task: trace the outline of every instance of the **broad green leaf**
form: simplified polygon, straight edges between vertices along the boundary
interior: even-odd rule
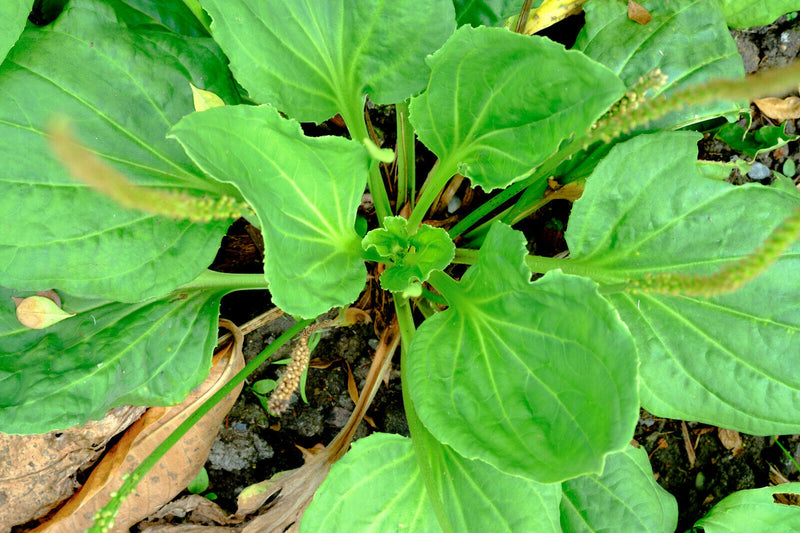
[[[458,26],[468,24],[475,27],[483,25],[486,26],[493,26],[501,24],[508,18],[519,13],[522,6],[522,2],[515,0],[453,0],[456,12],[456,19]],[[535,7],[541,4],[541,0],[536,0],[531,4]]]
[[[530,174],[534,168],[557,149],[562,141],[589,127],[625,91],[620,80],[604,66],[545,38],[524,36],[499,28],[473,28],[464,25],[429,60],[432,71],[427,91],[411,100],[410,118],[421,141],[441,159],[440,164],[458,171],[486,190],[503,187]]]
[[[392,263],[381,275],[380,282],[383,289],[395,292],[405,290],[412,284],[426,281],[433,270],[442,270],[449,265],[454,256],[455,246],[445,230],[424,224],[419,227],[414,235],[408,236],[407,219],[400,217],[386,217],[384,221],[384,227],[373,230],[362,240],[362,246],[368,253],[374,253],[377,259],[382,259]]]
[[[742,29],[770,24],[782,15],[794,11],[800,10],[800,2],[796,0],[718,0],[727,23],[730,27]]]
[[[4,0],[0,5],[0,64],[2,63],[7,54],[19,37],[25,27],[28,16],[33,6],[34,0]]]
[[[167,405],[179,402],[208,375],[216,339],[219,304],[223,292],[194,290],[132,304],[82,299],[60,293],[64,310],[77,315],[43,330],[30,330],[17,322],[12,296],[29,296],[23,292],[0,288],[0,432],[14,434],[42,433],[102,418],[108,409],[121,405]]]
[[[749,132],[736,123],[728,123],[719,128],[715,136],[727,144],[735,150],[754,158],[760,154],[774,150],[790,142],[798,139],[799,135],[795,134],[786,134],[785,125],[760,127],[753,132]]]
[[[339,533],[346,523],[346,531],[354,533],[407,531],[411,533],[435,533],[441,531],[428,498],[410,439],[397,435],[377,433],[355,441],[350,451],[334,464],[303,515],[300,527],[301,533]]]
[[[421,443],[416,446],[418,460],[426,460],[430,468],[435,474],[432,480],[450,530],[456,532],[471,532],[514,533],[518,532],[561,533],[559,521],[559,503],[561,499],[560,484],[543,484],[502,472],[482,461],[467,459],[457,453],[450,447],[437,441],[423,426],[422,431],[414,433],[414,439],[420,439]],[[423,450],[424,459],[419,456],[419,449]]]
[[[739,491],[728,496],[714,506],[708,514],[697,522],[691,531],[699,533],[739,533],[743,531],[750,533],[794,533],[800,529],[800,508],[793,504],[775,502],[775,495],[784,494],[796,498],[800,493],[800,483],[795,482],[768,487]]]
[[[627,531],[641,533],[675,533],[678,519],[678,508],[675,498],[659,485],[655,480],[650,462],[644,449],[628,446],[625,450],[609,455],[602,475],[583,476],[562,483],[563,496],[561,500],[561,523],[564,533],[576,533],[606,531]]]
[[[346,119],[360,119],[365,93],[375,102],[385,104],[401,102],[423,89],[428,73],[423,59],[442,45],[455,28],[453,5],[449,0],[433,0],[422,2],[414,0],[299,0],[288,2],[281,0],[202,0],[202,6],[213,16],[212,33],[231,60],[231,67],[240,82],[255,100],[272,104],[297,120],[320,122],[342,112]]]
[[[800,298],[800,245],[795,244],[785,256],[759,277],[736,292],[711,298],[649,294],[618,293],[607,296],[635,336],[641,360],[640,385],[643,407],[660,417],[694,420],[758,435],[796,433],[800,428],[796,405],[800,389],[798,338],[800,319],[795,309]],[[639,136],[615,147],[587,181],[583,197],[575,202],[566,234],[572,262],[609,281],[641,277],[650,272],[678,272],[711,274],[753,252],[800,201],[796,190],[752,184],[736,187],[728,183],[700,177],[696,164],[698,133],[665,133]]]
[[[530,284],[530,271],[523,261],[526,251],[523,235],[502,224],[493,225],[481,249],[478,260],[458,283],[441,273],[433,273],[429,281],[445,296],[451,308],[425,320],[414,336],[408,354],[408,387],[420,419],[434,436],[466,458],[483,460],[502,471],[543,483],[552,483],[584,474],[601,472],[606,454],[623,449],[629,442],[638,417],[637,357],[631,336],[612,308],[599,296],[595,282],[555,271]]]
[[[269,283],[274,303],[290,314],[313,317],[334,307],[352,303],[364,287],[366,274],[359,237],[354,228],[357,211],[366,184],[369,160],[366,150],[356,142],[338,137],[306,138],[297,122],[282,118],[274,107],[265,105],[216,107],[187,116],[172,129],[170,136],[178,140],[195,162],[216,180],[235,184],[253,208],[260,221],[265,244],[265,275]]]
[[[377,433],[357,441],[349,452],[334,465],[303,516],[301,532],[338,532],[346,522],[348,531],[359,532],[407,531],[411,533],[441,531],[430,503],[411,440],[402,436]],[[452,530],[462,532],[516,533],[523,531],[534,531],[538,533],[559,532],[558,506],[561,494],[559,485],[542,485],[500,472],[484,462],[467,460],[434,440],[426,440],[426,449],[434,455],[435,480]]]
[[[627,87],[631,87],[639,77],[659,68],[668,77],[667,84],[655,93],[668,94],[675,89],[699,84],[716,78],[738,78],[744,75],[743,63],[716,2],[704,0],[643,0],[639,3],[651,12],[652,19],[646,26],[628,19],[626,4],[622,2],[589,2],[585,4],[586,24],[579,35],[574,48],[609,68],[622,79]],[[649,125],[648,129],[658,129],[693,123],[712,117],[747,108],[747,103],[722,100],[671,113]]]
[[[0,68],[0,161],[4,162],[0,182],[0,226],[0,284],[26,290],[57,288],[78,296],[123,301],[137,301],[162,294],[198,275],[211,263],[227,226],[225,221],[199,225],[126,210],[72,179],[52,154],[46,140],[46,128],[56,110],[72,119],[84,144],[135,182],[155,187],[181,188],[198,195],[229,192],[227,187],[203,177],[177,144],[164,138],[169,127],[194,109],[188,81],[231,99],[236,95],[222,55],[210,39],[189,39],[165,32],[136,33],[109,22],[101,3],[93,9],[85,2],[68,10],[50,28],[28,28]]]
[[[184,35],[195,37],[202,37],[208,35],[202,24],[182,0],[105,0],[115,11],[120,21],[131,27],[142,26],[162,27]],[[76,0],[72,0],[73,5]]]

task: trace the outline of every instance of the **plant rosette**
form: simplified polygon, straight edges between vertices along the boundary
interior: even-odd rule
[[[381,287],[392,293],[402,336],[402,384],[411,437],[377,434],[361,439],[332,469],[301,521],[300,531],[374,530],[443,531],[675,531],[677,501],[655,483],[645,452],[630,445],[641,406],[657,416],[693,420],[759,435],[800,433],[796,343],[800,292],[799,193],[789,180],[739,186],[705,177],[695,147],[705,121],[746,111],[748,98],[798,84],[798,68],[744,80],[741,59],[727,29],[768,22],[797,7],[791,2],[640,2],[652,17],[646,25],[629,19],[624,1],[590,0],[584,4],[586,22],[573,47],[495,27],[520,11],[515,2],[209,0],[168,2],[71,0],[53,22],[41,27],[25,23],[33,1],[15,0],[0,6],[0,122],[2,174],[0,257],[0,431],[36,434],[78,424],[123,404],[164,405],[178,402],[208,374],[222,296],[230,291],[269,287],[276,306],[306,320],[355,302],[368,280],[365,261],[382,263]],[[512,226],[548,202],[545,190],[554,177],[576,198],[565,233],[570,255],[563,259],[529,255],[526,236]],[[800,510],[771,503],[764,488],[725,499],[697,524],[706,531],[777,522],[800,528]],[[265,242],[264,275],[236,275],[206,271],[229,224],[241,215],[260,228]],[[450,225],[422,223],[438,196],[456,173],[493,195]],[[387,188],[381,165],[393,157],[371,137],[364,116],[366,98],[378,105],[395,104],[398,128],[395,171]],[[60,319],[34,330],[17,321],[15,300],[50,288],[61,296],[61,305],[38,315]],[[308,137],[299,122],[322,122],[339,113],[351,137]],[[422,187],[415,180],[415,137],[439,159]],[[355,228],[364,190],[371,194],[377,215],[365,236]],[[52,125],[54,110],[68,118],[76,134]],[[780,489],[797,494],[797,483]]]

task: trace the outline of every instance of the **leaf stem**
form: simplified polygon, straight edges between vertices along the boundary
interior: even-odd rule
[[[443,531],[447,533],[454,533],[447,518],[443,502],[437,490],[435,479],[435,474],[432,469],[427,450],[424,445],[424,440],[433,439],[418,417],[409,393],[407,371],[409,346],[415,331],[412,312],[408,299],[395,294],[394,301],[398,323],[401,334],[401,375],[403,404],[411,437],[417,460],[427,492],[438,521]]]
[[[135,470],[125,477],[122,486],[117,490],[109,501],[94,517],[94,525],[86,531],[89,533],[104,533],[110,530],[113,524],[113,520],[125,498],[133,492],[137,484],[177,441],[185,435],[194,425],[218,403],[229,394],[278,349],[315,321],[310,319],[296,323],[274,341],[191,414],[160,444],[143,460]]]
[[[457,171],[457,157],[452,157],[445,159],[440,159],[432,173],[426,181],[419,199],[410,216],[408,225],[409,233],[414,233],[421,223],[425,215],[446,183]]]
[[[384,218],[392,215],[391,207],[380,170],[379,161],[371,160],[369,166],[368,185],[379,222],[382,228]],[[363,144],[370,139],[364,115],[364,102],[361,98],[354,102],[339,104],[340,112],[348,128],[351,139]]]
[[[413,128],[409,120],[408,101],[396,104],[397,170],[397,208],[398,212],[408,199],[413,210],[414,207],[416,185],[415,164],[415,136]]]
[[[235,274],[206,270],[193,280],[178,287],[174,292],[179,292],[183,290],[202,289],[227,289],[231,291],[242,290],[248,290],[269,289],[269,284],[263,274]]]
[[[524,260],[533,273],[543,274],[552,270],[560,269],[564,273],[586,277],[604,285],[619,283],[623,283],[625,279],[625,274],[621,272],[615,272],[566,258],[559,258],[529,255]],[[477,263],[479,256],[479,249],[458,248],[455,252],[455,257],[451,263],[471,265]],[[441,274],[433,271],[429,280],[441,293],[443,288],[435,284],[440,280],[433,274]],[[627,287],[624,283],[621,287]]]

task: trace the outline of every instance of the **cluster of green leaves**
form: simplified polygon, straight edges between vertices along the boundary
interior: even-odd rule
[[[0,126],[3,193],[0,204],[0,388],[0,431],[31,434],[76,424],[125,403],[154,405],[178,402],[209,370],[221,296],[228,291],[268,286],[278,307],[306,319],[355,301],[366,282],[365,260],[386,263],[382,287],[393,292],[404,336],[403,387],[412,438],[377,434],[361,440],[333,469],[302,521],[302,531],[321,531],[407,528],[411,531],[673,531],[677,520],[676,501],[655,483],[645,453],[629,445],[641,405],[658,416],[695,420],[761,435],[799,432],[796,336],[799,330],[800,247],[795,245],[766,273],[736,292],[708,297],[625,292],[626,281],[654,273],[709,274],[751,253],[800,202],[793,183],[735,186],[703,177],[696,161],[698,133],[674,129],[720,115],[735,116],[747,103],[723,99],[667,113],[644,130],[610,145],[585,144],[584,133],[643,76],[659,68],[669,79],[651,98],[713,79],[742,77],[742,63],[727,28],[764,22],[796,7],[790,2],[753,2],[750,13],[738,9],[742,2],[642,1],[654,18],[645,26],[628,20],[624,1],[591,0],[585,4],[586,24],[571,51],[545,38],[488,27],[519,9],[518,2],[339,0],[200,0],[212,24],[193,2],[134,0],[71,0],[53,23],[40,27],[25,23],[33,1],[15,0],[0,6]],[[230,220],[198,223],[123,208],[70,176],[47,146],[47,125],[55,111],[70,116],[84,145],[137,185],[209,198],[227,196],[250,205],[265,242],[265,274],[247,277],[206,272]],[[471,234],[472,250],[457,250],[447,232],[420,223],[437,194],[457,171],[485,190],[522,193],[512,211],[523,212],[538,200],[555,168],[563,182],[587,178],[582,198],[575,202],[566,234],[571,257],[561,260],[527,255],[525,236],[500,219]],[[408,109],[409,118],[398,117],[439,159],[408,220],[394,216],[362,114],[367,99]],[[737,518],[800,524],[799,511],[771,504],[765,488],[723,500],[698,526],[710,532],[743,523]],[[66,311],[76,315],[45,330],[28,330],[16,321],[12,298],[45,289],[57,289]],[[448,306],[414,328],[408,299],[420,296],[423,281],[436,289]],[[338,112],[345,119],[351,138],[305,136],[298,121],[322,122]],[[363,237],[355,230],[356,213],[366,186],[374,198],[380,226]],[[226,105],[194,113],[190,84],[218,95]],[[443,272],[452,261],[471,265],[458,281]]]

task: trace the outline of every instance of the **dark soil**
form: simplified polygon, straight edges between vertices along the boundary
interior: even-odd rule
[[[269,417],[254,393],[247,388],[260,379],[278,377],[283,366],[264,364],[248,381],[243,393],[224,423],[206,466],[211,478],[208,492],[216,493],[217,501],[227,512],[235,512],[237,494],[248,485],[268,478],[275,473],[303,465],[301,449],[328,443],[346,421],[354,406],[346,385],[350,371],[360,391],[380,332],[372,324],[327,332],[312,356],[312,367],[327,364],[326,368],[310,368],[306,389],[308,404],[295,397],[288,411],[279,418]],[[634,438],[649,453],[657,481],[677,498],[680,512],[679,531],[686,531],[715,504],[733,491],[769,485],[771,466],[790,480],[798,480],[798,472],[791,460],[769,437],[742,436],[742,449],[728,449],[721,443],[717,429],[693,422],[686,422],[687,436],[683,434],[680,421],[656,418],[643,411]],[[734,33],[748,73],[794,60],[800,51],[800,23],[783,19],[774,25]],[[408,435],[401,399],[398,357],[388,387],[382,385],[368,413],[369,422],[362,422],[355,438],[377,431]],[[257,272],[261,267],[260,242],[244,220],[232,226],[214,268],[231,272]],[[537,253],[550,256],[565,250],[563,235],[569,213],[569,202],[554,202],[524,223],[526,233],[535,244]],[[241,324],[271,307],[267,291],[250,291],[232,294],[223,299],[222,316]],[[245,355],[249,361],[293,322],[285,317],[246,336]],[[391,108],[372,109],[369,116],[379,136],[385,136],[386,145],[394,144],[394,126]],[[701,143],[701,158],[728,161],[740,155],[708,134]],[[760,156],[758,160],[779,173],[788,157],[800,162],[796,141],[786,147]],[[335,119],[320,126],[307,126],[307,133],[321,135],[347,133]],[[781,443],[796,460],[800,460],[800,435],[781,437]],[[420,177],[432,163],[431,154],[419,149]],[[756,111],[753,128],[773,124]],[[735,172],[729,180],[738,184],[749,180]],[[686,448],[688,442],[696,457],[692,463]],[[287,354],[281,351],[273,359],[285,358]],[[793,122],[786,133],[795,133]]]

